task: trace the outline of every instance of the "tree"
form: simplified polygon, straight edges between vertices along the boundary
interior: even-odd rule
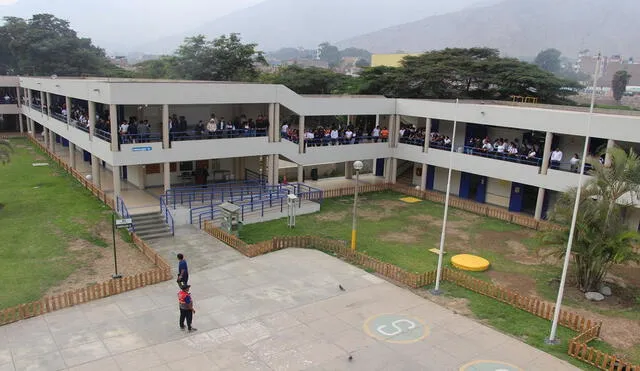
[[[615,101],[619,104],[626,90],[628,84],[632,76],[628,72],[624,70],[620,70],[615,73],[612,80],[612,88],[613,94]]]
[[[134,65],[137,76],[152,79],[177,79],[180,77],[177,71],[177,61],[175,57],[171,56],[164,56],[158,59],[144,61]]]
[[[70,28],[69,23],[50,14],[35,14],[29,20],[16,17],[4,17],[4,23],[0,28],[0,65],[4,66],[5,72],[29,75],[58,75],[69,76],[92,75],[112,75],[121,73],[121,69],[114,67],[106,57],[104,51],[92,44],[91,39],[85,38],[79,38],[74,30]]]
[[[640,255],[634,250],[634,245],[639,239],[638,233],[629,230],[622,220],[625,210],[633,206],[631,201],[640,189],[640,157],[631,149],[628,153],[618,147],[609,150],[612,165],[607,167],[596,162],[592,173],[593,177],[582,189],[572,250],[572,257],[575,263],[575,275],[578,288],[583,291],[597,291],[607,272],[613,264],[619,264],[629,261],[640,261]],[[574,189],[560,196],[550,216],[552,221],[567,225],[571,219],[577,191]],[[552,231],[545,234],[544,239],[557,247],[558,256],[564,256],[568,237],[568,231]]]
[[[351,47],[342,50],[339,52],[340,58],[349,57],[357,57],[359,58],[358,62],[362,61],[361,66],[358,67],[366,67],[370,66],[371,62],[371,54],[368,50]]]
[[[554,74],[559,73],[562,69],[561,57],[561,53],[559,50],[552,48],[539,52],[534,61],[534,64],[544,71],[550,72]]]
[[[14,151],[13,147],[9,141],[5,139],[1,139],[0,142],[0,161],[3,164],[9,163],[11,159],[11,155]]]
[[[329,94],[341,92],[344,84],[352,78],[348,76],[336,73],[329,70],[318,68],[303,68],[299,66],[294,65],[281,68],[277,73],[269,75],[263,75],[262,81],[265,82],[284,85],[299,94]]]
[[[340,51],[337,47],[330,44],[326,42],[319,45],[320,55],[320,60],[326,61],[329,65],[330,69],[336,66],[340,63],[341,59]]]

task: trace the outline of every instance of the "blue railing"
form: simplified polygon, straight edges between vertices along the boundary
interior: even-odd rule
[[[116,203],[116,210],[119,215],[124,218],[131,218],[131,216],[126,206],[124,201],[121,197],[117,196]],[[135,232],[135,226],[132,222],[132,224],[129,230],[133,232]]]
[[[170,131],[170,137],[171,141],[205,140],[212,139],[229,139],[247,137],[263,137],[267,136],[267,129],[236,129],[234,130],[218,130],[214,132],[203,131],[202,133],[198,133],[194,130],[181,132],[175,131]]]
[[[267,176],[259,173],[255,171],[245,168],[245,179],[248,181],[253,181],[258,182],[262,184],[266,184],[267,182]]]
[[[230,197],[225,200],[214,200],[208,205],[192,208],[190,208],[190,219],[192,224],[195,220],[195,216],[207,211],[212,212],[221,204],[225,202],[229,202],[241,207],[242,216],[244,217],[245,210],[252,212],[255,211],[255,206],[259,203],[264,203],[268,201],[269,207],[273,207],[274,203],[277,204],[286,198],[289,193],[284,190],[272,190],[258,194],[249,194],[241,196]]]
[[[280,190],[281,186],[279,185],[270,186],[257,183],[252,184],[248,182],[235,183],[220,183],[214,184],[205,188],[201,186],[178,188],[168,190],[165,194],[167,203],[175,209],[177,205],[182,205],[187,204],[191,208],[193,203],[198,202],[202,203],[207,202],[211,202],[217,200],[223,201],[240,197],[241,200],[248,196],[271,191],[274,189]],[[238,184],[244,184],[239,187]]]
[[[246,213],[251,212],[260,211],[260,216],[264,217],[265,206],[269,208],[279,204],[280,208],[280,212],[282,212],[287,202],[287,193],[277,198],[264,199],[242,204],[235,204],[240,207],[241,218],[244,219]],[[210,206],[210,210],[202,213],[198,215],[198,222],[201,229],[202,227],[202,222],[209,220],[215,220],[217,216],[221,216],[221,211],[214,206]]]
[[[173,217],[170,212],[166,202],[165,197],[166,196],[162,195],[160,197],[160,207],[162,216],[164,217],[165,223],[169,225],[171,232],[172,235],[176,234],[175,233],[174,222]]]

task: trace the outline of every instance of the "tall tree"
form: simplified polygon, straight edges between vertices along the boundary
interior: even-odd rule
[[[332,45],[327,42],[319,44],[320,55],[320,59],[327,62],[331,68],[337,66],[340,62],[341,58],[339,49],[335,46]]]
[[[628,84],[632,76],[628,72],[624,70],[620,70],[615,73],[612,80],[612,86],[613,96],[616,102],[619,104],[626,90]]]
[[[329,70],[318,68],[304,68],[294,65],[280,69],[277,73],[269,75],[263,75],[262,81],[277,84],[282,84],[299,94],[329,94],[341,92],[345,83],[352,78],[348,76],[336,73]]]
[[[591,180],[582,189],[572,250],[572,256],[575,263],[575,274],[577,285],[582,291],[597,291],[604,277],[613,264],[619,264],[629,261],[640,261],[640,256],[635,250],[634,244],[638,242],[639,234],[628,229],[623,220],[624,210],[633,207],[632,200],[640,189],[640,157],[632,150],[626,152],[618,147],[608,150],[612,159],[611,166],[604,166],[596,161]],[[568,225],[572,217],[577,190],[573,190],[560,196],[550,216],[552,221]],[[558,256],[564,256],[568,239],[568,231],[551,231],[544,235],[545,240],[558,247]]]
[[[64,76],[95,75],[102,75],[108,73],[119,73],[107,59],[103,50],[93,45],[89,38],[79,38],[74,30],[70,28],[69,22],[58,18],[50,14],[35,14],[29,20],[16,17],[4,17],[4,23],[0,28],[0,67],[4,68],[5,72],[28,75],[60,75]]]
[[[552,48],[539,52],[534,61],[534,64],[543,70],[549,72],[556,74],[562,70],[561,53],[559,50]]]

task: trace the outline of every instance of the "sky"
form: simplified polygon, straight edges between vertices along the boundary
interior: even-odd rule
[[[91,0],[0,0],[0,16],[15,16],[27,18],[36,13],[50,13],[60,18],[68,20],[81,37],[91,37],[95,44],[112,52],[123,49],[128,50],[132,44],[142,44],[189,29],[230,13],[259,3],[264,0],[105,0],[101,1]],[[131,42],[133,36],[135,41]]]

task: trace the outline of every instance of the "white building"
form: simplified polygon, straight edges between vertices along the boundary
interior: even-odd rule
[[[116,174],[112,189],[119,195],[123,179],[138,188],[161,187],[168,189],[177,184],[183,171],[205,166],[214,177],[244,179],[263,170],[270,183],[278,183],[278,158],[298,164],[298,180],[316,164],[344,163],[346,176],[351,177],[351,161],[371,159],[375,174],[394,184],[400,176],[420,188],[445,191],[450,154],[446,148],[440,149],[420,141],[400,138],[399,127],[404,123],[452,137],[453,121],[457,117],[458,125],[454,143],[452,193],[465,198],[543,217],[557,194],[577,185],[578,174],[570,171],[568,162],[575,152],[581,154],[587,128],[587,113],[585,109],[572,107],[465,101],[457,105],[448,101],[394,99],[372,96],[301,96],[280,85],[188,81],[14,77],[1,77],[0,86],[12,86],[28,105],[0,105],[0,113],[18,115],[21,111],[19,128],[32,134],[43,135],[49,146],[56,145],[56,138],[71,151],[83,151],[86,160],[92,159],[93,181],[100,185],[99,167],[101,163]],[[376,123],[389,129],[389,141],[360,140],[359,144],[341,145],[306,145],[281,138],[280,125],[285,119],[302,133],[325,118],[346,115],[350,122],[366,122],[366,134],[370,133]],[[640,141],[640,117],[631,112],[597,111],[592,120],[590,149],[593,153],[600,147],[618,145],[637,148]],[[205,137],[194,132],[194,126],[201,119],[206,124],[212,113],[226,120],[243,115],[254,119],[262,113],[271,124],[263,136],[255,136],[255,130],[232,132]],[[513,159],[505,155],[486,154],[464,147],[471,137],[505,138],[512,141],[537,143],[541,146],[535,159]],[[150,122],[152,134],[144,138],[118,136],[118,123],[132,116]],[[86,127],[60,114],[62,105],[87,107],[89,122]],[[169,133],[170,118],[174,115],[185,117],[188,124],[188,133]],[[554,147],[562,149],[563,159],[558,169],[547,166]],[[640,208],[626,217],[631,228],[639,228]],[[104,131],[96,128],[97,117],[116,117]]]

